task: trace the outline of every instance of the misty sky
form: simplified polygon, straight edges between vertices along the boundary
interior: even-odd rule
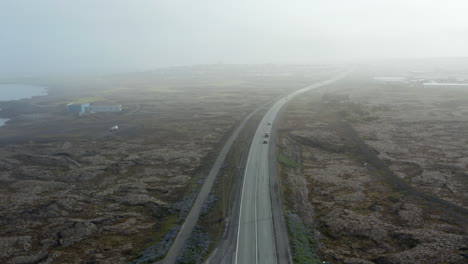
[[[333,59],[367,59],[378,58],[468,56],[468,1],[460,0],[232,0],[0,0],[0,75],[67,73],[76,72],[143,70],[159,67],[191,64],[234,63],[310,63]]]

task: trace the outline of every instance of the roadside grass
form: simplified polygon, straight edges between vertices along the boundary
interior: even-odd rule
[[[287,198],[293,196],[292,186],[289,186],[285,180],[288,176],[288,170],[299,168],[302,165],[297,163],[283,152],[280,147],[277,150],[278,172],[282,202],[284,206],[286,222],[290,244],[293,263],[298,264],[321,264],[323,263],[318,255],[317,243],[310,229],[304,223],[300,216],[289,210],[293,205],[291,200]]]
[[[221,169],[210,194],[204,205],[199,218],[197,224],[180,256],[176,263],[192,264],[203,262],[215,248],[221,237],[226,224],[225,219],[227,217],[229,209],[229,203],[231,198],[231,189],[238,175],[243,154],[246,154],[249,148],[250,137],[255,131],[256,126],[248,124],[255,124],[261,115],[252,118],[246,126],[244,130],[240,133],[236,141],[232,146],[226,157],[225,166]]]
[[[169,230],[177,225],[178,218],[178,214],[173,214],[164,218],[164,220],[161,224],[159,230],[155,233],[153,238],[154,238],[155,241],[160,241],[163,237]]]
[[[182,252],[181,257],[180,255],[175,263],[182,264],[195,264],[202,263],[206,257],[210,250],[213,245],[213,242],[208,233],[202,230],[202,228],[196,225]]]
[[[145,241],[152,241],[149,243],[141,244],[131,250],[128,255],[136,256],[132,263],[138,263],[140,264],[153,263],[164,258],[167,252],[171,245],[165,245],[168,249],[163,253],[158,253],[161,255],[155,254],[152,258],[145,260],[141,261],[138,260],[143,257],[148,258],[144,253],[143,250],[152,246],[160,244],[164,238],[170,231],[172,229],[178,225],[179,214],[172,214],[167,216],[166,216],[162,222],[160,222],[158,226],[154,232],[149,232],[146,234],[147,238]],[[173,241],[169,242],[172,244]]]
[[[317,256],[316,251],[316,244],[310,232],[304,224],[300,217],[293,213],[289,212],[286,216],[287,224],[290,237],[291,244],[293,252],[293,262],[296,264],[320,264],[322,263]]]
[[[278,167],[278,174],[280,178],[280,182],[283,182],[280,186],[281,195],[286,212],[285,217],[292,253],[293,263],[298,264],[321,264],[323,263],[318,256],[317,251],[317,246],[313,236],[307,226],[303,222],[300,216],[288,210],[292,206],[291,202],[284,197],[289,197],[293,194],[291,188],[281,180],[287,175],[286,168],[297,168],[298,164],[285,155],[283,152],[279,151],[277,159],[280,164]]]
[[[226,159],[228,166],[224,167],[220,172],[210,195],[213,199],[208,198],[204,205],[196,225],[186,245],[176,263],[185,264],[193,264],[202,263],[214,249],[221,236],[225,226],[225,218],[230,195],[230,191],[233,179],[237,171],[236,167],[232,164],[237,164],[244,149],[244,144],[234,144]],[[246,136],[243,132],[239,137],[239,141],[243,141]]]
[[[289,167],[293,168],[297,168],[297,163],[291,159],[282,152],[279,152],[277,158],[278,161],[283,164]]]

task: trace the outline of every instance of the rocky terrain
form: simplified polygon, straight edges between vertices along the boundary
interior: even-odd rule
[[[285,203],[292,217],[287,217],[297,222],[295,215],[299,216],[306,230],[298,231],[290,227],[294,256],[297,263],[304,263],[304,257],[311,253],[302,250],[309,247],[318,258],[314,262],[345,263],[465,263],[468,259],[468,190],[466,134],[468,121],[465,107],[468,103],[468,91],[458,90],[424,90],[416,86],[379,84],[363,78],[346,80],[336,85],[294,100],[285,111],[280,128],[280,159],[282,190]],[[297,233],[311,232],[310,240],[298,240]]]
[[[206,67],[202,66],[123,75],[26,80],[49,88],[49,95],[28,100],[1,102],[2,116],[12,120],[0,130],[0,263],[151,263],[163,257],[177,233],[217,152],[226,136],[246,114],[265,102],[290,89],[304,86],[319,77],[314,74],[304,76],[304,72],[292,75],[266,76],[259,73],[281,71],[285,69],[250,67]],[[124,111],[116,113],[101,113],[79,117],[64,110],[68,102],[93,102],[123,104]],[[119,125],[119,131],[109,132],[108,127]],[[205,240],[206,233],[201,233],[195,240]],[[213,243],[207,239],[203,250]],[[200,262],[200,256],[187,256]]]
[[[23,263],[44,260],[48,262],[73,263],[69,260],[96,261],[103,263],[120,263],[128,261],[128,257],[136,257],[146,244],[148,239],[162,231],[166,232],[164,224],[177,224],[177,217],[170,223],[165,216],[184,210],[172,204],[185,195],[190,184],[197,184],[199,171],[204,159],[213,149],[222,137],[221,133],[211,132],[209,140],[194,137],[189,141],[173,142],[170,147],[162,144],[147,144],[142,140],[111,140],[71,142],[35,143],[28,145],[10,145],[1,149],[0,154],[1,208],[1,241],[3,250],[1,258],[9,263]],[[227,132],[232,124],[219,122],[218,126]],[[192,131],[198,135],[204,134],[200,131]]]

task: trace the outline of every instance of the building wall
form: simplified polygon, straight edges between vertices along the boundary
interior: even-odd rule
[[[468,88],[468,84],[454,83],[456,84],[450,83],[445,83],[447,84],[441,83],[425,83],[422,85],[426,88],[461,88],[466,89]]]
[[[68,104],[67,107],[67,111],[70,112],[75,112],[77,113],[81,111],[81,105],[79,104]]]
[[[76,113],[85,112],[87,108],[88,106],[89,108],[89,104],[68,104],[67,106],[67,110],[68,112],[72,112]]]
[[[117,112],[122,111],[122,105],[91,105],[89,108],[90,111],[93,112]]]
[[[89,103],[85,104],[82,104],[81,107],[81,111],[82,113],[86,112],[90,105]]]

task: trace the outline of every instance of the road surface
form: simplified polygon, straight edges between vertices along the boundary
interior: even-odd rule
[[[330,84],[348,75],[345,73],[326,81],[314,84],[304,88],[297,90],[278,100],[267,112],[260,123],[253,138],[247,162],[242,186],[236,248],[235,254],[233,262],[236,264],[248,264],[252,263],[267,264],[271,264],[289,262],[289,259],[279,256],[278,252],[283,252],[289,249],[278,249],[275,237],[275,231],[273,217],[273,210],[278,210],[278,208],[272,208],[272,201],[270,191],[270,183],[269,152],[270,142],[269,138],[265,138],[265,133],[272,134],[272,126],[267,123],[274,123],[277,116],[283,105],[290,99],[305,92]],[[288,247],[287,243],[282,243],[281,247]],[[264,144],[265,139],[268,143]]]
[[[181,228],[175,240],[166,256],[163,260],[157,263],[170,264],[176,263],[177,258],[181,253],[197,222],[201,212],[202,207],[212,188],[220,169],[223,165],[226,157],[231,147],[237,138],[238,136],[252,116],[262,109],[266,107],[269,103],[262,105],[247,115],[232,133],[225,143],[214,163],[208,175],[205,179],[204,183],[194,203]]]

